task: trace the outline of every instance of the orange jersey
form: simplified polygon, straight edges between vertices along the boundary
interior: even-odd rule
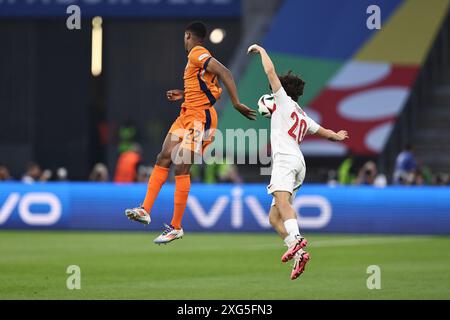
[[[206,71],[207,66],[212,56],[208,50],[201,46],[196,46],[189,51],[188,60],[184,74],[184,102],[181,106],[188,109],[206,109],[212,106],[220,97],[222,90],[219,85],[217,77],[213,74]]]

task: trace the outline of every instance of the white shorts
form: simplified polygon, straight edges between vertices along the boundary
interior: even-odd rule
[[[291,155],[284,155],[278,154],[273,158],[272,171],[270,183],[267,188],[269,195],[276,191],[286,191],[291,193],[290,202],[292,203],[297,191],[303,183],[306,172],[306,167],[303,159],[299,157]],[[271,205],[275,206],[275,199],[274,197]]]

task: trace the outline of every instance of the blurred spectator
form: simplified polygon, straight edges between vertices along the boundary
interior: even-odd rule
[[[95,182],[106,182],[110,179],[109,178],[108,170],[105,164],[101,163],[97,163],[94,167],[89,176],[89,180]]]
[[[223,164],[218,161],[212,161],[212,163],[210,158],[207,162],[210,164],[204,163],[195,166],[198,167],[198,171],[194,169],[194,174],[197,172],[203,183],[211,184],[218,183],[242,183],[242,178],[239,174],[238,167],[230,160],[224,160]]]
[[[440,186],[445,186],[449,185],[450,181],[450,175],[446,173],[440,173],[436,175],[434,180],[434,184]]]
[[[433,179],[433,175],[431,169],[427,166],[420,164],[419,163],[421,173],[423,177],[424,181],[424,184],[429,185],[433,184],[434,183]]]
[[[376,164],[372,161],[367,161],[362,167],[359,171],[356,181],[356,184],[363,185],[373,185],[377,176],[377,168]]]
[[[238,168],[232,161],[225,160],[222,164],[218,161],[212,161],[210,157],[208,163],[196,164],[192,165],[191,170],[191,177],[192,181],[198,182],[202,182],[207,184],[222,183],[242,183],[243,180],[239,173]]]
[[[425,185],[425,179],[423,174],[421,170],[417,170],[413,173],[412,178],[412,185]]]
[[[354,169],[354,161],[353,157],[350,153],[349,155],[342,163],[339,167],[337,171],[338,179],[339,184],[344,185],[349,185],[354,183],[355,179],[355,177],[353,173]]]
[[[330,186],[336,186],[338,183],[337,176],[337,172],[334,170],[330,170],[328,171],[328,175],[327,184]]]
[[[410,179],[417,169],[417,162],[414,155],[412,146],[408,144],[401,153],[397,156],[393,176],[393,184],[410,184],[414,181]]]
[[[121,153],[118,159],[114,178],[114,182],[125,183],[136,182],[138,177],[138,170],[142,160],[142,149],[139,144],[133,143],[130,147],[128,151]]]
[[[378,169],[376,163],[373,161],[367,161],[360,169],[357,177],[355,182],[359,185],[372,185],[376,187],[385,187],[387,184],[387,177],[382,173],[378,173]]]
[[[68,172],[66,168],[65,167],[61,167],[56,170],[57,181],[67,181],[68,179]]]
[[[127,122],[120,126],[119,129],[118,133],[119,137],[119,144],[118,149],[119,153],[122,153],[128,151],[136,140],[137,133],[137,129],[133,124],[131,121],[127,121]]]
[[[0,181],[8,181],[12,180],[12,176],[11,178],[8,168],[5,165],[1,165],[0,163]]]
[[[46,170],[42,171],[41,167],[37,164],[32,162],[28,164],[26,172],[22,178],[22,182],[27,183],[33,183],[37,181],[43,182],[47,181],[51,178],[52,174],[51,170]]]
[[[374,186],[379,188],[386,187],[387,185],[387,179],[386,175],[385,175],[381,173],[377,175],[374,181]]]

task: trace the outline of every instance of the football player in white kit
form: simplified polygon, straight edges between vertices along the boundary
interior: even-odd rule
[[[248,48],[248,53],[259,53],[273,93],[275,103],[271,118],[272,171],[268,192],[274,196],[268,218],[271,224],[284,241],[288,249],[281,257],[282,263],[293,259],[295,260],[290,279],[295,280],[304,270],[306,264],[310,258],[309,253],[302,249],[307,245],[307,241],[300,233],[296,213],[292,206],[292,202],[298,189],[302,185],[306,170],[305,161],[299,146],[304,137],[307,133],[314,134],[332,141],[341,141],[348,138],[348,132],[343,130],[336,132],[323,128],[310,118],[306,114],[296,102],[303,93],[304,81],[291,73],[279,77],[271,60],[264,48],[255,44]]]

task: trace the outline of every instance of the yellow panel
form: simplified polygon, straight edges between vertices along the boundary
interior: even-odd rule
[[[450,0],[406,0],[391,16],[388,21],[382,24],[381,28],[356,54],[352,59],[367,61],[378,61],[389,62],[395,64],[405,64],[420,65],[422,64],[439,28],[449,9]],[[381,18],[383,22],[383,13],[381,10]]]

